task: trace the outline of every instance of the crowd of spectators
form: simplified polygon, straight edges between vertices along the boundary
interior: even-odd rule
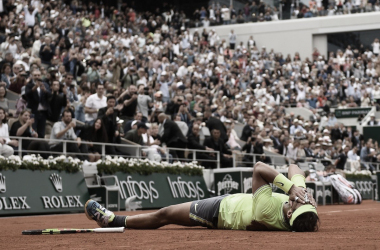
[[[19,119],[10,126],[10,135],[29,138],[23,149],[62,152],[63,145],[57,139],[73,141],[67,148],[67,152],[80,153],[79,157],[84,160],[96,161],[100,156],[102,147],[94,143],[120,143],[123,138],[144,146],[143,155],[158,161],[168,156],[166,148],[178,148],[170,151],[170,160],[185,160],[184,148],[205,150],[194,157],[208,167],[216,167],[209,160],[216,160],[216,151],[220,152],[221,167],[232,167],[234,155],[243,163],[252,163],[255,159],[249,153],[259,155],[256,159],[271,163],[265,152],[277,153],[284,156],[289,163],[320,159],[328,159],[342,169],[347,159],[376,162],[380,153],[377,142],[371,140],[365,141],[359,132],[338,122],[330,108],[367,107],[378,105],[374,100],[380,97],[379,82],[379,40],[375,40],[371,48],[347,48],[343,51],[331,52],[327,59],[316,50],[310,57],[300,58],[299,54],[285,56],[263,46],[259,49],[253,37],[233,46],[220,38],[213,29],[191,32],[182,26],[181,15],[177,12],[169,18],[169,13],[136,12],[125,3],[119,9],[91,4],[86,6],[74,1],[68,7],[60,1],[8,1],[3,7],[0,25],[1,80],[0,97],[0,131],[1,155],[8,156],[19,146],[18,141],[9,139],[6,116]],[[285,107],[306,107],[314,112],[308,119],[285,112]],[[6,98],[7,90],[20,94],[15,111],[11,109]],[[107,154],[119,154],[118,147],[106,146]],[[239,123],[245,126],[239,135],[233,127]],[[49,144],[41,140],[32,141],[36,138],[50,138]],[[373,118],[368,125],[379,125]],[[88,146],[81,141],[93,143]],[[372,168],[370,163],[364,167]],[[50,135],[46,130],[50,126]]]
[[[290,4],[291,1],[279,1],[278,5],[272,6],[260,0],[250,1],[244,5],[244,7],[238,9],[232,5],[230,6],[222,5],[218,2],[214,2],[207,7],[202,7],[194,11],[191,24],[197,27],[208,27],[214,25],[224,25],[240,23],[276,21],[283,18],[283,11],[290,11],[290,19],[338,15],[371,12],[376,12],[380,11],[379,1],[375,0],[368,1],[360,0],[347,0],[343,1],[339,0],[335,1],[321,0],[309,0],[308,5],[303,4],[301,1],[294,1]],[[291,6],[288,8],[284,7],[287,5]]]

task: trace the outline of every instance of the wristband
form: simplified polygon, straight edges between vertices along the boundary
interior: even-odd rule
[[[287,178],[282,174],[278,174],[275,178],[273,182],[274,186],[275,185],[286,193],[288,193],[290,189],[293,185],[294,183]]]
[[[293,181],[296,186],[306,188],[305,182],[305,178],[304,176],[300,174],[298,174],[294,175],[291,179],[292,183]]]

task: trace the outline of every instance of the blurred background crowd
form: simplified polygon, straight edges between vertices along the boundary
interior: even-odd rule
[[[380,44],[377,38],[370,48],[352,48],[331,52],[326,59],[316,49],[310,57],[301,58],[299,54],[289,55],[255,44],[254,33],[248,41],[238,43],[232,28],[228,40],[222,40],[212,28],[189,29],[189,23],[183,11],[166,5],[154,12],[138,12],[126,3],[109,7],[99,4],[72,1],[69,5],[59,1],[10,1],[0,1],[0,52],[1,58],[0,115],[1,125],[0,132],[1,154],[6,157],[14,153],[19,148],[44,152],[45,157],[51,152],[62,152],[63,144],[56,139],[77,141],[67,146],[67,152],[83,153],[77,157],[94,162],[100,158],[102,147],[94,143],[120,143],[124,141],[143,146],[142,155],[153,159],[186,160],[204,160],[205,167],[214,168],[215,151],[220,152],[221,167],[250,166],[257,160],[273,163],[268,154],[282,156],[287,163],[324,160],[342,170],[348,160],[362,160],[361,167],[371,170],[380,158],[380,150],[376,140],[366,140],[356,128],[339,123],[332,110],[339,108],[378,107],[376,98],[380,98],[379,80],[380,64],[379,58]],[[213,13],[216,23],[232,23],[241,16],[246,22],[254,14],[259,17],[268,13],[273,17],[274,10],[267,10],[253,3],[246,10],[238,11],[215,4],[194,12],[194,21],[211,21]],[[305,108],[313,111],[308,119],[285,110],[291,107]],[[310,10],[314,15],[325,1],[310,1]],[[106,146],[107,154],[123,154],[116,146]],[[341,2],[334,1],[327,6],[340,9]],[[7,98],[10,93],[18,95],[15,104]],[[375,127],[378,123],[374,115],[367,124]],[[186,152],[185,148],[203,150],[195,154]],[[27,137],[22,143],[8,136]],[[46,138],[50,140],[44,141],[33,138]],[[351,3],[351,10],[358,4]],[[376,9],[377,1],[372,7]]]

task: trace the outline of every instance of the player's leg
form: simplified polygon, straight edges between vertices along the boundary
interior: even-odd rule
[[[189,218],[191,202],[175,205],[163,208],[155,212],[151,213],[136,215],[127,217],[125,216],[115,216],[114,213],[103,207],[95,201],[89,199],[85,206],[85,212],[87,217],[91,220],[95,220],[99,226],[104,227],[124,227],[138,229],[153,229],[161,227],[165,225],[172,224],[187,226],[192,226],[194,225]]]
[[[130,216],[126,217],[126,228],[139,229],[155,229],[166,225],[173,224],[185,226],[196,226],[192,222],[189,217],[191,202],[165,207],[155,212],[149,213]]]

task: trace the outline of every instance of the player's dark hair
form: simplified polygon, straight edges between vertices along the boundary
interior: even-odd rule
[[[306,212],[304,213],[299,215],[294,221],[292,227],[292,231],[301,232],[313,232],[318,231],[320,222],[318,215],[313,212]]]

